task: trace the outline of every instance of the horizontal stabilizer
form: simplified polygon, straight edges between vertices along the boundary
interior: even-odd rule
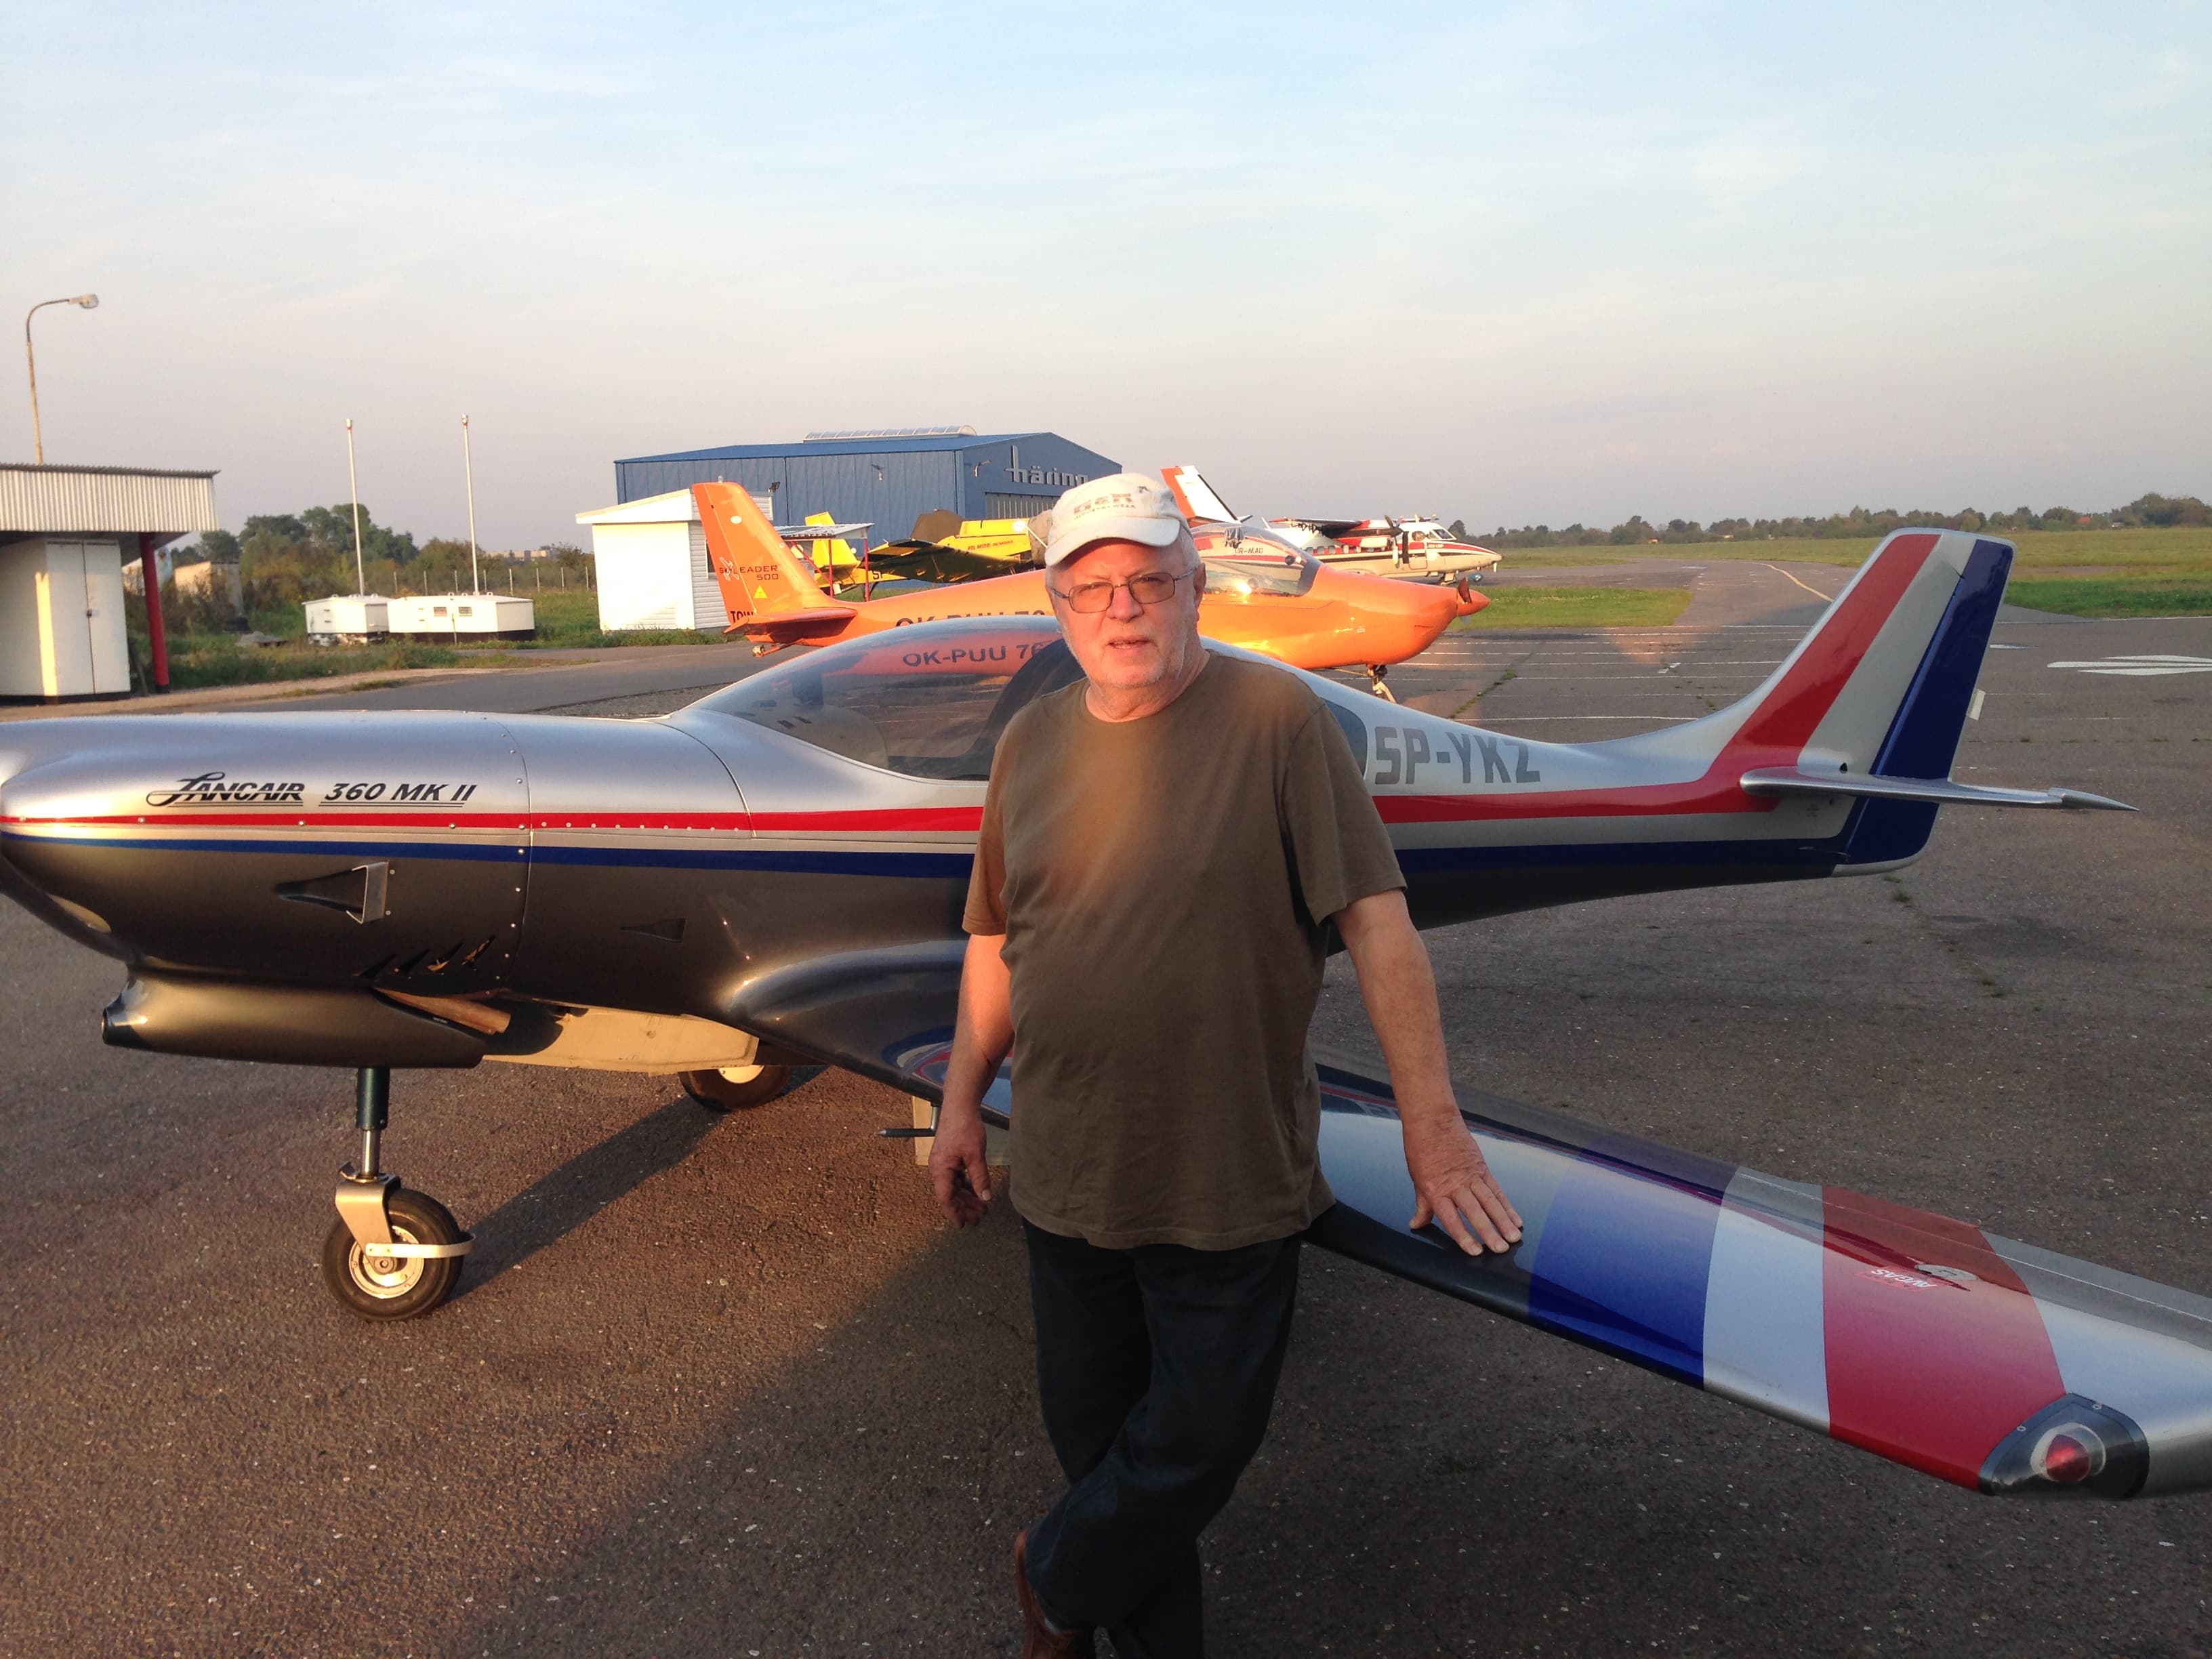
[[[827,602],[823,606],[806,610],[747,614],[738,618],[724,632],[783,643],[795,643],[818,637],[834,636],[859,613],[854,606]]]
[[[1948,779],[1909,779],[1872,775],[1814,773],[1792,768],[1765,768],[1745,772],[1739,781],[1746,793],[1756,796],[1843,796],[1944,805],[1978,805],[2134,811],[2138,810],[2122,802],[2087,792],[2062,788],[2032,790],[1962,784]]]

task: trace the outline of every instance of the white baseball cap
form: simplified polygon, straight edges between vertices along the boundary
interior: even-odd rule
[[[1104,539],[1125,540],[1154,547],[1166,547],[1188,532],[1188,525],[1170,491],[1158,480],[1146,474],[1124,472],[1092,479],[1062,494],[1049,513],[1031,520],[1033,531],[1045,538],[1044,564],[1049,568]]]

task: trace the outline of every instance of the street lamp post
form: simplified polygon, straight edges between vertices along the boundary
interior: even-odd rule
[[[55,305],[71,305],[88,310],[99,305],[98,296],[93,293],[39,302],[27,313],[25,329],[27,361],[34,433],[34,448],[37,465],[43,465],[43,448],[36,389],[35,361],[32,341],[31,321],[37,310]]]

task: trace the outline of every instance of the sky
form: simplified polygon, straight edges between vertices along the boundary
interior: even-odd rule
[[[573,515],[613,501],[615,458],[852,428],[968,423],[982,432],[1050,429],[1139,469],[1195,462],[1237,508],[1279,514],[1435,514],[1478,527],[1896,507],[2112,507],[2148,490],[2212,496],[2212,6],[1752,3],[1152,6],[109,6],[15,0],[0,67],[0,310],[93,290],[100,307],[42,310],[33,325],[48,460],[214,469],[222,520],[348,499],[344,421],[356,421],[361,500],[417,539],[466,534],[460,416],[472,421],[478,539],[493,549],[583,538]],[[21,378],[0,395],[0,459],[31,459],[29,400]]]

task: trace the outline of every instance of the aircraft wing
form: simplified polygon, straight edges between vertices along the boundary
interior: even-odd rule
[[[942,584],[1003,575],[1021,567],[1008,558],[939,545],[896,544],[892,549],[878,549],[870,556],[870,569],[880,574]]]
[[[787,526],[775,526],[775,534],[787,542],[814,541],[840,539],[857,536],[873,527],[871,521],[844,523],[831,522],[825,514],[823,522]]]
[[[1314,1225],[1311,1242],[1387,1272],[1983,1493],[2136,1497],[2212,1488],[2212,1300],[1988,1234],[1971,1224],[1846,1190],[1779,1179],[1489,1095],[1463,1114],[1526,1228],[1510,1255],[1468,1258],[1439,1230],[1407,1231],[1414,1204],[1392,1095],[1376,1061],[1323,1054],[1321,1158],[1339,1203]],[[739,995],[735,1021],[916,1095],[936,1098],[949,1053],[963,947],[955,940],[830,957],[763,978]],[[986,1102],[988,1116],[1011,1121],[1010,1077],[1003,1071]]]
[[[1348,533],[1368,526],[1369,520],[1316,520],[1309,518],[1285,518],[1275,522],[1296,526],[1315,532],[1331,539],[1340,539]]]

